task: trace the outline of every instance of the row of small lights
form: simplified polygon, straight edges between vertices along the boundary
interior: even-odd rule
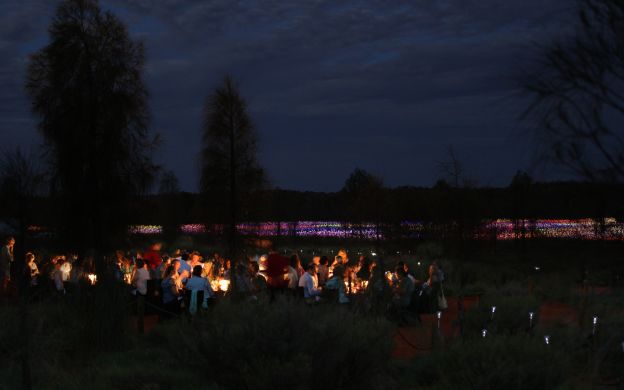
[[[593,316],[592,321],[592,335],[596,334],[598,323],[598,316]],[[529,328],[533,327],[534,312],[529,312]],[[437,311],[437,326],[440,330],[440,324],[442,316],[442,311]],[[497,307],[492,305],[491,310],[490,320],[493,320]],[[482,339],[486,337],[488,332],[487,328],[481,329],[481,333]],[[546,345],[550,345],[550,335],[544,335],[544,341]],[[624,353],[624,340],[621,344],[622,350]]]

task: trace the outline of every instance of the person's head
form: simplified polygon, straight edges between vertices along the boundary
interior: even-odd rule
[[[15,241],[14,237],[8,237],[6,241],[6,243],[9,247],[13,247],[15,243]]]
[[[202,273],[202,266],[198,265],[197,265],[193,267],[192,274],[194,276],[201,277]]]
[[[251,262],[249,266],[250,271],[252,275],[254,275],[258,274],[259,270],[259,264],[256,262]]]
[[[403,269],[404,269],[406,273],[409,273],[409,267],[408,263],[404,263],[403,265]]]
[[[178,272],[180,268],[181,264],[180,265],[180,260],[177,260],[177,259],[172,262],[172,266],[176,272]]]
[[[162,243],[158,242],[157,242],[155,243],[151,246],[152,251],[153,250],[156,251],[160,251],[162,248]]]
[[[26,262],[29,263],[34,262],[35,258],[34,254],[30,252],[28,252],[25,256]]]
[[[400,279],[401,279],[408,275],[407,274],[403,266],[397,266],[395,270],[396,273],[399,278]]]
[[[165,271],[164,277],[166,278],[171,276],[175,271],[175,267],[172,265],[168,265]]]
[[[321,257],[319,256],[313,256],[312,262],[316,265],[320,265],[320,263]]]
[[[320,264],[326,266],[328,265],[328,257],[326,256],[322,256],[320,259]]]
[[[343,264],[343,258],[339,255],[338,254],[335,258],[334,263],[337,264]]]
[[[291,267],[296,269],[300,267],[301,265],[299,257],[297,255],[293,254],[290,259],[290,263]]]
[[[181,257],[182,260],[187,261],[189,260],[189,254],[186,252],[182,254]]]
[[[231,267],[231,261],[230,259],[226,259],[225,262],[225,268],[229,270]]]
[[[348,262],[348,257],[346,249],[340,249],[338,252],[338,257],[339,255],[342,259],[343,264],[344,263]]]
[[[435,264],[431,264],[429,267],[429,275],[431,276],[437,272],[437,266]]]
[[[344,274],[345,270],[344,266],[340,265],[337,265],[333,270],[333,276],[339,278],[344,278]]]
[[[146,265],[144,261],[144,260],[139,258],[138,260],[137,258],[136,264],[138,269],[144,268]]]
[[[192,263],[196,263],[200,261],[201,257],[199,253],[200,252],[194,251],[190,254],[190,262]]]
[[[311,275],[315,275],[317,271],[317,266],[315,263],[311,262],[309,263],[308,263],[306,267],[306,271]]]

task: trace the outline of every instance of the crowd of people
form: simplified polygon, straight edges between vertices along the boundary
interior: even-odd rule
[[[444,274],[436,262],[432,263],[421,280],[404,261],[399,262],[392,268],[384,272],[385,265],[379,258],[360,255],[355,259],[350,258],[347,249],[341,249],[333,256],[314,255],[304,262],[297,251],[290,255],[273,250],[234,262],[217,252],[204,256],[197,251],[175,250],[169,253],[164,252],[161,243],[154,243],[146,251],[129,253],[119,250],[108,260],[107,267],[119,282],[127,285],[131,292],[141,300],[158,306],[161,316],[168,317],[179,315],[184,311],[193,315],[214,303],[220,296],[229,295],[236,299],[271,300],[278,294],[290,294],[310,305],[333,303],[344,305],[362,304],[370,309],[386,311],[400,319],[407,313],[435,312],[447,308],[443,288]],[[24,268],[30,287],[37,290],[43,285],[63,296],[81,284],[92,285],[98,282],[94,258],[62,255],[51,256],[47,262],[39,262],[32,252],[26,255]],[[0,256],[0,269],[4,292],[11,283],[14,239],[10,237],[3,246]]]

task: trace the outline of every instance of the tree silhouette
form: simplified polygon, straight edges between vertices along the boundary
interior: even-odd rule
[[[534,121],[538,128],[536,133],[538,144],[543,146],[539,157],[553,158],[585,179],[600,181],[622,181],[624,177],[624,131],[621,126],[624,112],[624,3],[620,0],[581,0],[578,12],[578,25],[573,35],[542,48],[543,52],[539,67],[522,80],[522,84],[532,101],[522,117]]]
[[[349,221],[361,224],[364,222],[374,222],[376,229],[376,237],[380,239],[380,228],[384,213],[385,195],[384,185],[382,179],[362,169],[356,168],[346,180],[341,192],[345,199],[346,210]]]
[[[237,243],[236,225],[245,214],[253,202],[252,195],[262,188],[266,181],[264,172],[257,160],[257,136],[251,119],[247,111],[247,104],[230,77],[226,76],[221,84],[208,99],[206,103],[203,136],[203,147],[201,157],[202,168],[201,172],[200,189],[204,197],[206,208],[210,217],[227,224],[226,235],[230,256],[236,255]]]
[[[149,188],[156,168],[151,161],[150,152],[156,143],[148,137],[147,93],[141,75],[144,65],[144,49],[142,44],[131,39],[125,26],[112,12],[103,12],[96,0],[64,0],[58,7],[49,30],[50,42],[30,57],[26,85],[26,89],[32,100],[32,109],[39,118],[39,129],[43,135],[54,173],[53,180],[62,201],[61,214],[57,220],[63,223],[61,231],[72,245],[79,245],[81,250],[88,248],[102,249],[114,237],[120,237],[127,229],[130,199]]]

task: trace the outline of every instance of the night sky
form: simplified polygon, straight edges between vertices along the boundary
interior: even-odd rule
[[[148,51],[145,78],[150,94],[153,132],[160,132],[164,141],[154,156],[157,162],[176,173],[184,190],[197,191],[199,174],[198,162],[203,102],[227,72],[234,77],[247,100],[260,137],[260,158],[274,186],[293,190],[338,191],[349,173],[357,166],[383,177],[388,186],[408,185],[431,186],[440,175],[438,163],[447,159],[446,150],[452,144],[469,175],[483,186],[507,186],[517,169],[528,169],[538,179],[562,178],[551,170],[540,168],[533,170],[527,124],[517,121],[526,103],[514,78],[535,61],[535,43],[544,44],[566,33],[576,2],[568,0],[476,0],[348,1],[118,0],[101,2],[102,7],[116,13],[129,27],[133,37],[144,41]],[[42,143],[23,86],[28,55],[42,47],[48,41],[47,30],[56,3],[49,0],[2,0],[0,9],[0,148],[37,148]]]

